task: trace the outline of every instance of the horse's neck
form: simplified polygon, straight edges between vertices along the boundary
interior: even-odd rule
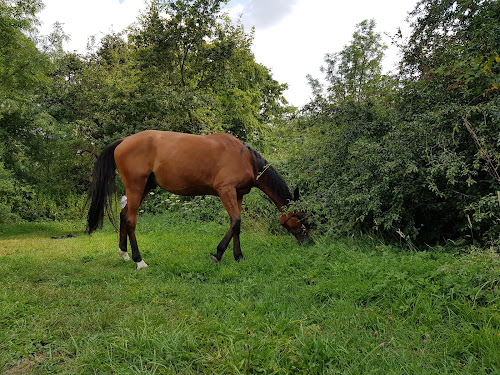
[[[258,184],[257,187],[267,195],[276,206],[280,212],[281,210],[282,212],[282,207],[285,205],[284,202],[277,197],[277,195],[273,194],[272,190],[269,189],[265,186],[261,184]]]
[[[284,181],[281,178],[278,182],[281,186],[277,185],[276,182],[274,183],[264,174],[256,180],[255,186],[265,193],[277,207],[279,211],[283,211],[284,207],[290,202],[292,197],[290,192]]]

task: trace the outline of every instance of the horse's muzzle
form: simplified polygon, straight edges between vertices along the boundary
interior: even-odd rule
[[[302,246],[306,247],[314,245],[315,243],[314,239],[309,235],[308,235],[296,240],[300,246]]]

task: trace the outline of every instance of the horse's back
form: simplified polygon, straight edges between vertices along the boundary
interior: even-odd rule
[[[197,135],[153,130],[147,130],[125,138],[115,151],[115,161],[123,179],[128,179],[124,174],[136,176],[143,179],[153,173],[159,186],[172,192],[185,195],[216,194],[218,186],[226,184],[237,184],[248,185],[252,176],[252,168],[248,161],[248,156],[242,153],[243,143],[233,136],[228,134]]]

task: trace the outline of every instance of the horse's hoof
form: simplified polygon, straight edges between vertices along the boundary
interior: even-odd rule
[[[148,267],[148,266],[142,259],[141,261],[137,263],[137,270],[140,270]]]
[[[214,264],[221,262],[213,255],[211,257],[211,263]]]
[[[121,257],[126,261],[129,261],[130,259],[130,258],[127,252],[125,251],[121,251],[123,250],[119,249],[118,252]]]
[[[245,261],[245,257],[243,256],[242,256],[235,258],[235,260],[236,262]]]

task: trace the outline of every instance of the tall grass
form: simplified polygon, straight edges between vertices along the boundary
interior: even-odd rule
[[[0,230],[0,373],[4,373],[235,374],[259,373],[268,374],[368,374],[372,373],[397,374],[479,374],[500,372],[500,335],[498,301],[499,256],[493,252],[453,253],[441,251],[411,252],[370,242],[318,238],[314,247],[301,248],[286,234],[271,235],[242,223],[242,247],[247,260],[236,264],[229,252],[218,265],[210,265],[209,256],[227,229],[225,224],[188,222],[161,216],[140,217],[137,234],[143,257],[151,267],[137,273],[133,263],[123,261],[117,254],[117,235],[110,226],[88,238],[83,232],[83,222],[46,223],[3,226]],[[49,238],[73,232],[78,237],[56,240]]]

